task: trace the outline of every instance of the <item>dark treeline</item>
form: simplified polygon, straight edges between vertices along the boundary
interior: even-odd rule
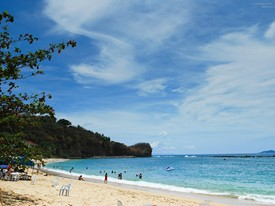
[[[99,133],[90,131],[85,129],[80,126],[73,126],[70,121],[63,119],[58,120],[58,121],[54,118],[47,116],[41,117],[35,117],[34,120],[35,123],[30,125],[26,127],[25,131],[26,139],[28,143],[36,146],[42,149],[45,157],[77,158],[88,158],[98,156],[126,156],[143,157],[147,157],[151,156],[152,152],[151,146],[147,143],[139,143],[132,146],[127,146],[124,144],[117,142],[111,141],[111,139]]]

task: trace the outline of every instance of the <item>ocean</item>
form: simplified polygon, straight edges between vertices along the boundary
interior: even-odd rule
[[[46,168],[67,174],[71,174],[77,176],[81,174],[84,178],[87,177],[103,180],[106,172],[108,173],[108,181],[117,182],[130,185],[135,185],[178,192],[205,194],[228,197],[246,200],[251,200],[260,203],[275,205],[275,157],[265,156],[261,156],[252,154],[244,155],[239,155],[160,155],[147,158],[125,158],[83,159],[71,160],[63,162],[47,164]],[[120,173],[122,174],[122,180],[117,178]],[[174,168],[168,172],[166,169],[168,167]],[[138,177],[141,173],[142,178]],[[72,169],[71,173],[69,171]]]

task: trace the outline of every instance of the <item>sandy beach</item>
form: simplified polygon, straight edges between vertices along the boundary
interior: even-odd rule
[[[206,200],[211,200],[209,205],[213,206],[232,205],[237,205],[236,203],[232,204],[225,204],[217,198],[210,196],[199,196],[172,194],[167,193],[169,192],[157,191],[148,191],[136,188],[128,188],[123,186],[115,185],[111,183],[104,184],[103,179],[100,181],[84,179],[84,181],[81,181],[74,177],[69,178],[65,176],[56,176],[60,174],[53,173],[45,176],[45,171],[38,174],[34,173],[36,177],[35,183],[31,185],[31,181],[20,180],[18,181],[0,181],[0,187],[2,191],[2,197],[3,205],[19,206],[30,206],[34,205],[45,206],[108,206],[117,205],[117,200],[121,201],[124,206],[200,206]],[[58,194],[62,185],[68,184],[69,182],[72,186],[72,187],[68,196]],[[46,160],[46,162],[55,161],[63,161],[60,159],[55,159],[51,160]],[[54,183],[58,178],[58,185],[54,187]]]

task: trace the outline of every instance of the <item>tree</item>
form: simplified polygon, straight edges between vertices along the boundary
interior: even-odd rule
[[[48,48],[31,51],[33,44],[37,42],[39,39],[28,33],[22,34],[15,38],[11,36],[8,27],[8,25],[14,22],[14,17],[7,12],[2,12],[0,15],[0,23],[1,27],[0,34],[0,161],[5,161],[15,166],[22,165],[32,159],[42,161],[42,151],[34,145],[24,140],[24,128],[29,124],[34,124],[34,117],[46,115],[54,116],[54,110],[51,106],[47,105],[46,100],[52,97],[44,92],[37,94],[19,93],[17,89],[19,89],[18,82],[34,76],[44,74],[40,67],[41,62],[51,60],[54,53],[60,53],[68,47],[75,47],[77,43],[73,40],[56,44],[50,44]],[[22,155],[23,157],[24,162],[22,162]]]
[[[72,125],[72,124],[69,120],[63,119],[61,119],[56,122],[64,127],[67,127]]]

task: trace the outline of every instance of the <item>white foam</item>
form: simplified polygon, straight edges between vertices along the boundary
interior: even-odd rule
[[[196,158],[198,156],[192,155],[185,155],[185,158]]]
[[[213,192],[197,189],[191,188],[187,188],[170,185],[167,185],[159,183],[154,183],[148,182],[141,180],[136,181],[124,180],[120,180],[109,176],[108,181],[109,182],[117,184],[122,184],[131,186],[135,186],[152,189],[157,189],[169,191],[173,192],[188,193],[200,194],[207,195],[223,196],[226,197],[237,198],[241,200],[248,200],[257,202],[262,203],[275,205],[275,196],[269,196],[252,194],[242,195],[232,195],[231,193]],[[80,174],[78,173],[65,171],[63,170],[53,169],[43,168],[44,172],[46,172],[59,173],[62,177],[63,175],[68,176],[74,178],[78,178]],[[100,181],[104,181],[104,175],[100,176],[92,175],[85,175],[84,173],[83,178]]]
[[[177,192],[190,193],[204,194],[213,195],[227,196],[230,194],[226,193],[214,193],[216,194],[206,191],[197,189],[180,187],[175,186],[171,185],[167,185],[159,183],[153,183],[140,180],[139,181],[121,180],[112,177],[108,177],[108,182],[123,184],[127,185],[143,187],[146,188],[159,189]],[[71,173],[67,171],[55,169],[52,169],[44,168],[45,171],[51,172],[58,173],[62,176],[62,174],[68,176],[75,177],[79,177],[80,174],[78,173],[71,172]],[[95,179],[98,180],[103,180],[104,178],[104,176],[87,175],[83,174],[85,175],[81,175],[85,178]]]
[[[246,195],[242,195],[238,197],[238,199],[245,200],[250,200],[263,203],[275,205],[275,195],[268,196],[255,194],[248,194]]]

